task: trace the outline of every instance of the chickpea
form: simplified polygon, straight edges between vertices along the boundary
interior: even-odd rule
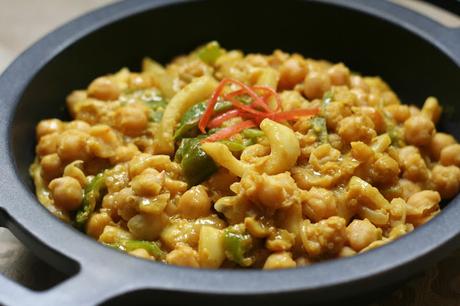
[[[433,97],[430,97],[426,99],[426,100],[421,111],[421,112],[429,118],[435,124],[438,122],[441,115],[442,109],[440,105],[439,104],[437,99]]]
[[[164,175],[160,174],[156,169],[148,168],[139,175],[133,178],[131,182],[131,186],[134,191],[137,195],[146,197],[150,197],[158,195],[162,188],[164,181]]]
[[[36,148],[36,151],[39,156],[42,156],[52,154],[57,152],[58,145],[60,138],[60,134],[56,132],[54,133],[48,134],[41,137]]]
[[[410,116],[416,116],[420,115],[421,111],[420,110],[417,106],[413,105],[409,105],[409,108]]]
[[[370,143],[372,139],[377,135],[374,129],[374,125],[372,121],[369,117],[365,116],[358,116],[354,115],[345,118],[340,121],[338,125],[338,133],[342,138],[346,142],[361,141],[365,143]]]
[[[79,103],[87,99],[87,95],[85,90],[74,90],[67,96],[66,101],[67,106],[69,111],[73,118],[74,117],[75,117]]]
[[[336,199],[332,191],[323,188],[319,188],[313,187],[303,196],[306,198],[306,202],[302,202],[302,210],[305,215],[312,221],[317,222],[323,219],[326,219],[337,214],[337,206]]]
[[[436,165],[432,170],[432,182],[435,188],[440,194],[443,199],[448,199],[453,197],[459,192],[460,188],[460,169],[456,166],[446,166]]]
[[[93,213],[90,217],[86,226],[86,233],[90,236],[96,239],[98,239],[104,230],[105,226],[110,224],[112,220],[111,219],[107,212],[103,212],[99,213]]]
[[[133,89],[144,89],[148,88],[152,86],[150,78],[145,75],[146,74],[131,73],[128,79],[128,88]]]
[[[51,191],[54,201],[55,205],[56,205],[67,211],[73,211],[79,208],[81,204],[83,196],[82,189],[79,182],[75,179],[70,177],[63,177],[52,180],[48,186]]]
[[[174,250],[167,254],[166,259],[167,263],[172,264],[179,266],[182,266],[198,268],[199,266],[199,257],[197,252],[189,246],[183,244],[179,244]]]
[[[56,153],[55,153],[44,156],[40,161],[40,164],[42,168],[42,173],[43,177],[49,180],[53,179],[62,175],[63,167],[62,161]]]
[[[400,165],[403,170],[403,177],[410,180],[415,182],[424,181],[428,179],[429,175],[429,171],[425,162],[419,151],[416,147],[412,146],[405,146],[399,150],[399,159]]]
[[[140,153],[140,152],[136,145],[131,143],[125,146],[119,146],[115,149],[115,153],[114,156],[110,157],[110,161],[112,164],[116,164],[129,161],[130,160],[137,154]]]
[[[115,131],[110,127],[104,124],[99,124],[91,127],[90,132],[91,137],[88,143],[89,149],[93,155],[99,157],[103,158],[107,158],[111,157],[115,155],[115,151],[121,143]]]
[[[404,134],[406,142],[413,145],[418,146],[422,146],[429,145],[435,132],[435,127],[433,123],[430,119],[423,115],[417,115],[411,117],[405,121],[404,126]]]
[[[344,64],[340,63],[335,65],[328,69],[328,74],[330,78],[332,85],[337,85],[335,86],[342,85],[347,85],[350,81],[350,71]]]
[[[146,128],[148,124],[148,119],[146,113],[143,109],[136,107],[129,106],[125,106],[118,109],[115,113],[115,124],[117,128],[124,134],[130,136],[138,136],[143,133]]]
[[[121,240],[128,239],[133,239],[133,237],[130,233],[123,229],[117,226],[114,226],[108,225],[106,226],[105,226],[102,233],[99,237],[98,241],[106,243],[114,243]]]
[[[274,253],[269,256],[268,257],[265,262],[263,269],[275,269],[292,268],[296,267],[296,263],[292,258],[292,254],[289,252],[280,252],[278,253]]]
[[[367,93],[369,92],[369,85],[364,81],[363,77],[356,75],[352,75],[350,78],[350,82],[351,88],[358,89],[360,89]]]
[[[434,211],[439,210],[439,203],[441,199],[440,195],[437,191],[427,190],[423,190],[414,194],[408,199],[407,204],[407,213],[408,221],[413,221],[414,217],[420,217],[425,216]]]
[[[281,65],[279,69],[280,75],[279,85],[279,89],[283,90],[284,89],[292,89],[296,85],[304,80],[307,73],[307,66],[304,60],[299,56],[293,56]]]
[[[328,74],[311,71],[306,77],[304,81],[304,89],[303,91],[305,96],[309,99],[317,99],[322,98],[325,92],[331,88],[331,82]]]
[[[384,91],[381,95],[381,97],[383,101],[383,105],[400,105],[401,102],[400,101],[396,94],[394,92],[387,90],[389,91]]]
[[[58,155],[61,159],[67,161],[80,160],[87,161],[90,157],[89,149],[87,143],[89,135],[83,132],[76,130],[67,130],[62,133],[59,142],[57,150]]]
[[[369,245],[373,242],[381,238],[382,231],[373,225],[370,221],[366,219],[362,220],[355,219],[347,226],[346,231],[347,237],[351,247],[356,251],[360,251]]]
[[[331,102],[325,106],[324,113],[327,123],[327,128],[331,130],[332,131],[336,129],[340,121],[349,116],[352,115],[352,111],[350,106],[345,104],[346,103],[338,102]]]
[[[287,251],[291,249],[295,242],[295,234],[291,233],[288,231],[284,229],[278,229],[270,234],[266,241],[265,246],[268,250],[275,252]]]
[[[147,240],[154,240],[158,238],[160,234],[163,229],[168,223],[168,218],[166,214],[160,213],[161,214],[150,215],[146,215],[140,214],[136,215],[129,220],[127,224],[128,229],[133,235],[136,239]]]
[[[421,187],[415,183],[407,179],[403,179],[405,178],[399,180],[399,184],[401,188],[401,194],[400,196],[406,201],[414,194],[420,191],[421,189]]]
[[[86,176],[83,171],[80,167],[82,167],[82,162],[78,161],[75,161],[65,166],[62,176],[71,177],[76,179],[80,184],[83,188],[87,183],[87,179]]]
[[[92,82],[89,86],[87,90],[88,97],[90,97],[105,101],[118,99],[121,92],[116,83],[111,79],[107,77],[99,77]]]
[[[177,210],[180,215],[186,218],[194,218],[203,217],[209,215],[211,207],[211,202],[204,186],[199,185],[193,187],[184,193],[180,198],[178,202]]]
[[[440,163],[445,166],[453,165],[458,166],[460,166],[460,144],[452,144],[443,148],[440,155]]]
[[[448,134],[439,132],[433,136],[430,146],[430,151],[432,156],[435,160],[439,160],[440,156],[441,156],[441,152],[444,148],[448,146],[456,143],[456,141],[454,137]]]
[[[40,139],[42,136],[56,132],[60,132],[61,131],[63,127],[63,123],[58,119],[47,119],[49,120],[44,120],[40,121],[36,128],[37,139]]]
[[[373,165],[372,178],[375,182],[385,184],[391,183],[397,181],[400,170],[398,162],[385,153],[384,155],[380,157],[375,161]]]
[[[385,107],[385,110],[391,114],[394,120],[398,123],[402,123],[407,120],[410,116],[410,111],[408,106],[406,105],[396,104],[392,104]]]
[[[84,121],[80,120],[74,120],[70,122],[69,122],[66,127],[66,130],[77,130],[87,133],[91,132],[90,131],[91,125]]]

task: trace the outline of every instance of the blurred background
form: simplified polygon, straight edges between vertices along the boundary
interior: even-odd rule
[[[47,33],[67,21],[98,7],[115,2],[114,0],[0,0],[0,74],[13,59],[34,42]],[[408,305],[419,306],[460,306],[460,252],[451,255],[435,267],[426,267],[426,272],[384,297],[380,297],[372,306]],[[35,257],[6,229],[0,227],[0,273],[19,282],[28,287],[35,289],[41,289],[48,288],[65,277]],[[448,26],[455,27],[460,27],[460,0],[431,0],[430,3],[416,0],[392,0],[429,15]],[[450,10],[450,14],[435,8],[432,4]],[[388,1],[386,0],[367,0],[371,1]]]

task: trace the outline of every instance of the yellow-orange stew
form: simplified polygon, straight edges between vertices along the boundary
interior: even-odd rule
[[[30,168],[39,201],[57,217],[74,225],[99,242],[139,257],[170,264],[200,268],[252,268],[275,269],[309,265],[323,260],[354,255],[388,243],[424,224],[440,212],[440,200],[452,198],[460,189],[460,146],[451,135],[436,131],[435,126],[440,117],[441,108],[436,97],[427,97],[422,108],[402,103],[388,85],[378,77],[367,77],[352,72],[342,63],[335,64],[277,50],[269,55],[243,53],[237,50],[226,51],[214,41],[186,55],[178,57],[165,66],[146,58],[139,73],[125,69],[93,80],[86,89],[72,92],[67,99],[67,106],[73,120],[45,119],[37,125],[36,159]]]

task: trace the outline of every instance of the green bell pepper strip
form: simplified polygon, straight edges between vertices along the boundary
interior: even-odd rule
[[[93,213],[100,198],[101,197],[102,189],[106,187],[105,183],[106,177],[105,171],[96,175],[91,181],[84,189],[84,193],[81,208],[77,211],[75,220],[76,224],[79,228],[83,228],[88,220],[92,212]]]
[[[403,133],[402,128],[397,125],[392,116],[392,115],[387,112],[383,110],[382,111],[382,112],[387,131],[388,134],[391,140],[391,145],[398,147],[402,147],[405,145]]]
[[[228,147],[230,151],[235,152],[240,152],[244,150],[247,146],[246,144],[240,142],[225,140],[221,140],[220,142],[224,144]]]
[[[207,100],[191,106],[183,116],[175,132],[174,137],[175,140],[179,140],[186,137],[195,137],[198,133],[198,123],[200,119],[204,113],[207,107]],[[230,109],[232,106],[231,102],[225,101],[220,101],[216,103],[214,108],[214,112],[222,112]]]
[[[245,253],[251,248],[252,244],[252,240],[251,236],[236,229],[232,227],[229,227],[224,230],[224,247],[226,256],[229,260],[234,262],[241,266],[246,267],[250,266],[254,262],[254,258],[250,257],[245,257]]]
[[[198,137],[194,138],[184,138],[176,153],[175,159],[180,162],[183,174],[188,184],[192,186],[199,184],[208,178],[217,171],[218,168],[210,156],[207,155],[201,148],[201,144],[200,142],[203,137]]]
[[[321,144],[328,143],[328,134],[326,122],[326,119],[322,117],[315,117],[311,119],[312,127],[312,128],[315,133],[317,137],[317,138]]]
[[[263,131],[262,131],[258,129],[250,128],[248,129],[244,129],[242,133],[244,137],[248,138],[253,139],[264,136],[265,135]]]
[[[196,54],[201,60],[207,64],[214,64],[217,59],[222,55],[224,54],[224,52],[220,47],[219,43],[216,41],[212,41],[200,48],[196,51]]]
[[[115,248],[128,252],[138,249],[142,249],[146,250],[149,254],[153,255],[157,259],[163,259],[166,257],[166,253],[162,250],[156,242],[150,241],[140,240],[136,240],[124,239],[108,245]]]

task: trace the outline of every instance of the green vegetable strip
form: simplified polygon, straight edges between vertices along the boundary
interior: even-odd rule
[[[174,137],[177,140],[187,137],[192,137],[198,134],[198,123],[200,119],[204,113],[207,107],[207,100],[199,103],[192,106],[183,116],[175,132]],[[220,101],[215,104],[214,111],[216,113],[224,111],[229,110],[232,106],[231,102],[225,101]]]
[[[215,41],[212,41],[204,46],[197,50],[196,54],[201,60],[207,64],[214,64],[217,59],[224,53],[222,49],[220,47],[219,43]]]
[[[240,233],[233,228],[226,228],[224,231],[224,243],[225,253],[228,259],[244,267],[250,266],[253,262],[253,258],[245,257],[245,253],[250,249],[252,242],[251,236],[247,234]]]
[[[142,249],[146,250],[149,254],[153,255],[156,259],[164,259],[166,255],[166,253],[162,250],[161,249],[156,242],[151,241],[137,240],[121,240],[111,245],[109,245],[114,247],[125,251],[128,252],[138,249]]]
[[[248,146],[244,144],[239,142],[233,141],[223,140],[219,141],[224,144],[228,147],[230,151],[235,152],[240,152],[244,150],[244,149]]]
[[[406,144],[405,143],[403,139],[403,133],[401,129],[395,122],[390,114],[384,111],[382,111],[384,120],[387,130],[387,132],[391,140],[391,144],[394,146],[398,147],[402,147]]]
[[[265,134],[261,130],[257,129],[249,128],[250,129],[246,129],[242,132],[243,136],[248,138],[253,139],[264,136]]]
[[[314,131],[320,143],[323,144],[328,142],[328,134],[327,130],[326,119],[322,117],[315,117],[311,119],[313,131]]]
[[[105,188],[105,181],[106,177],[105,172],[101,172],[95,176],[89,184],[85,187],[84,194],[81,207],[76,215],[76,225],[81,228],[84,227],[91,214],[95,209],[100,197],[102,189]]]
[[[204,137],[198,137],[194,138],[187,138],[183,139],[179,148],[176,153],[175,159],[181,163],[183,173],[187,183],[191,186],[197,185],[208,178],[217,171],[218,167],[214,162],[201,148],[200,140]]]

